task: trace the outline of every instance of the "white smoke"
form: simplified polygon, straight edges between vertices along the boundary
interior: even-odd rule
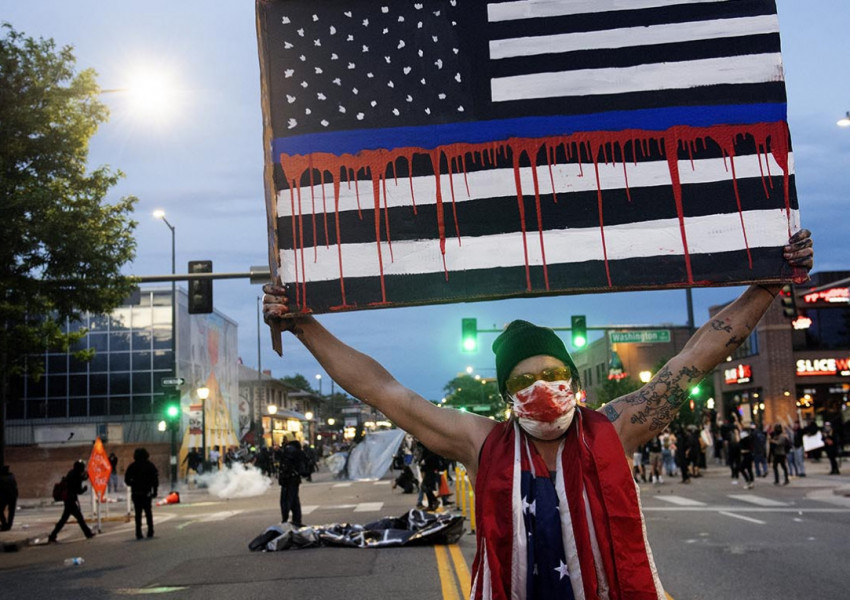
[[[206,486],[210,494],[217,496],[224,499],[258,496],[264,494],[271,485],[269,478],[263,475],[261,471],[253,466],[235,462],[231,467],[227,467],[215,472],[200,475],[197,479],[200,486]]]

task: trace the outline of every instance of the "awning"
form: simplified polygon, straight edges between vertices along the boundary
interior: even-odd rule
[[[301,421],[308,421],[309,419],[303,414],[299,412],[293,410],[278,408],[275,414],[271,415],[272,417],[277,418],[282,418],[295,419]]]

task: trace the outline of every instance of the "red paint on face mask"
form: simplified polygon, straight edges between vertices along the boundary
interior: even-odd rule
[[[575,405],[574,395],[570,392],[564,395],[564,391],[569,389],[565,384],[560,384],[556,390],[547,385],[534,385],[527,390],[520,391],[516,396],[517,400],[514,410],[517,417],[530,419],[542,422],[552,422],[566,413]]]

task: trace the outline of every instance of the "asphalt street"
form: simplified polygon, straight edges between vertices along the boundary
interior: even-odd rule
[[[279,520],[278,487],[273,484],[262,496],[225,500],[201,490],[183,490],[181,504],[155,507],[156,537],[136,542],[122,503],[112,504],[99,536],[87,541],[73,521],[66,526],[55,545],[41,544],[61,511],[58,505],[22,500],[13,531],[0,534],[0,542],[11,550],[0,554],[0,595],[4,600],[48,598],[116,598],[153,594],[167,598],[208,599],[299,598],[328,599],[391,598],[400,600],[457,599],[465,596],[474,547],[474,535],[466,534],[457,546],[370,550],[327,548],[251,554],[247,547],[251,539]],[[641,484],[641,497],[649,536],[661,577],[672,599],[747,598],[752,600],[782,597],[837,599],[848,598],[845,566],[850,532],[850,476],[829,477],[824,463],[809,465],[809,478],[792,479],[790,486],[772,486],[772,477],[758,480],[753,491],[731,483],[727,468],[711,465],[705,476],[686,486],[668,479],[662,484]],[[381,517],[402,515],[416,500],[391,488],[389,477],[377,482],[339,482],[322,472],[301,487],[306,524],[365,523]],[[65,558],[82,557],[85,564],[65,566]]]

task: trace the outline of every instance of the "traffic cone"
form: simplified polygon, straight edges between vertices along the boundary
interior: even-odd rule
[[[156,505],[159,506],[171,504],[176,504],[180,502],[180,497],[178,491],[173,491],[168,494],[165,498],[157,502]]]
[[[439,496],[441,497],[443,505],[451,503],[451,491],[448,486],[446,473],[442,471],[441,475],[439,491]]]

